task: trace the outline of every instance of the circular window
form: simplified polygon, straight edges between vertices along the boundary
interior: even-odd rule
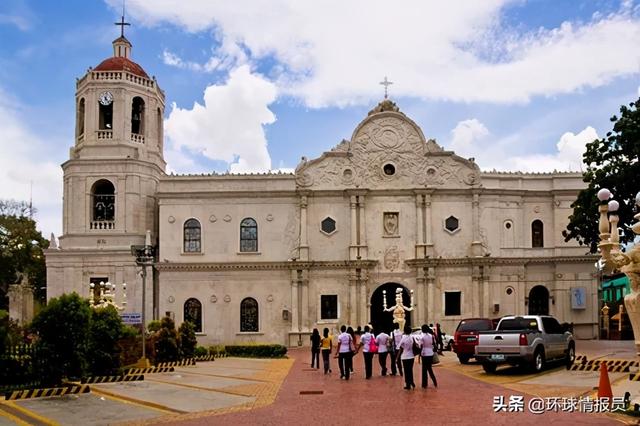
[[[383,166],[383,171],[385,175],[390,176],[394,175],[396,170],[395,171],[395,166],[392,164],[388,163]]]
[[[506,290],[506,294],[509,295],[511,295],[513,293],[513,289],[510,287],[509,286]]]
[[[512,223],[510,222],[506,222],[504,226],[505,226],[506,229],[511,229],[512,225]]]

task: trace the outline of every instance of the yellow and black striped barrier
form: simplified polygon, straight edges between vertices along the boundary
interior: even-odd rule
[[[195,365],[195,359],[187,359],[183,360],[170,362],[164,362],[159,363],[154,367],[169,367],[184,366],[188,366]]]
[[[45,388],[19,390],[6,393],[4,398],[7,400],[18,400],[23,399],[47,397],[67,395],[71,394],[88,393],[90,392],[90,388],[87,384],[78,385],[77,384],[63,387]]]
[[[629,372],[631,368],[635,368],[638,367],[638,362],[633,360],[609,359],[600,359],[598,360],[593,360],[574,364],[568,369],[571,371],[579,371],[596,372],[600,370],[600,366],[602,362],[606,363],[608,372]]]
[[[640,381],[640,372],[636,373],[633,373],[629,375],[629,380],[632,381]]]
[[[213,361],[219,356],[213,355],[207,355],[205,356],[200,356],[195,358],[196,363],[197,362],[202,362]]]
[[[130,375],[106,376],[96,376],[83,378],[81,383],[85,384],[86,383],[94,384],[97,383],[110,383],[121,382],[140,381],[144,381],[144,375],[140,374],[132,374]]]
[[[176,368],[172,367],[150,367],[146,368],[134,368],[125,370],[124,375],[150,374],[159,373],[174,372]]]
[[[587,356],[585,355],[577,355],[574,362],[577,363],[586,363],[587,361]]]

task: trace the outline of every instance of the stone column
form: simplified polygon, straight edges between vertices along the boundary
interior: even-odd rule
[[[300,198],[300,238],[299,259],[305,261],[309,260],[309,250],[307,232],[307,212],[308,200],[307,195],[301,195]]]
[[[350,259],[355,260],[358,254],[358,243],[357,239],[358,231],[358,221],[357,216],[358,212],[357,209],[358,205],[357,202],[357,198],[355,195],[351,195],[350,198],[351,220],[350,225],[351,235],[350,242]]]
[[[425,256],[434,256],[434,250],[432,238],[432,232],[433,228],[432,219],[432,208],[431,194],[427,193],[425,197],[423,213],[424,221],[423,226],[424,230],[425,242]]]
[[[480,312],[480,285],[479,268],[475,265],[471,265],[472,272],[471,275],[472,279],[471,292],[471,311],[473,317],[477,317],[481,316]],[[462,311],[464,312],[464,307]]]
[[[355,271],[350,271],[349,276],[349,287],[348,312],[347,321],[349,325],[354,325],[357,321],[357,280],[356,276]]]
[[[420,326],[425,323],[425,305],[427,302],[426,298],[425,289],[426,277],[425,277],[427,268],[418,267],[416,268],[417,300],[417,305],[416,310],[417,318],[417,322]]]
[[[368,259],[367,249],[368,251],[367,242],[367,229],[366,224],[365,201],[365,195],[358,195],[358,213],[359,217],[358,230],[358,236],[359,254],[362,259]]]
[[[415,258],[417,259],[426,257],[425,246],[426,233],[425,230],[425,198],[424,193],[416,191],[416,216],[415,214],[416,220],[415,247]]]
[[[291,278],[291,332],[300,332],[299,323],[299,308],[298,285],[298,271],[294,269],[295,270],[291,270],[292,277]]]
[[[425,277],[426,281],[427,289],[427,323],[435,323],[435,320],[438,316],[435,311],[435,289],[434,291],[435,283],[435,269],[431,267],[427,269],[427,273]]]
[[[301,290],[301,302],[300,306],[301,326],[300,330],[304,332],[305,331],[309,331],[310,324],[309,315],[309,289],[308,270],[298,270],[298,285]]]
[[[493,307],[490,300],[489,270],[489,266],[481,266],[481,274],[480,272],[481,280],[483,309],[480,313],[485,317],[489,317],[493,312]]]
[[[472,226],[473,240],[471,244],[471,255],[475,257],[481,256],[483,255],[483,251],[480,233],[480,220],[479,197],[479,193],[473,193],[472,206]]]

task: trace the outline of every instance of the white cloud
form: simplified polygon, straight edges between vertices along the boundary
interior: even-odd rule
[[[172,0],[130,0],[126,6],[135,18],[147,24],[172,23],[193,32],[213,31],[220,45],[212,57],[220,60],[225,57],[242,62],[243,58],[254,63],[267,58],[274,58],[273,70],[279,71],[277,82],[282,92],[302,98],[308,106],[344,105],[371,101],[380,98],[381,90],[377,83],[386,73],[395,83],[391,92],[392,97],[411,96],[459,101],[524,102],[535,96],[549,96],[603,85],[619,76],[637,73],[640,22],[635,9],[624,5],[612,15],[595,14],[590,22],[565,22],[557,28],[518,33],[501,20],[506,6],[519,7],[509,0],[429,2],[413,0],[391,6],[383,0],[304,2],[296,0],[256,0],[249,2],[194,0],[182,3],[178,9]],[[121,7],[120,0],[106,0],[115,8]]]
[[[452,134],[452,140],[450,145],[450,149],[460,156],[471,156],[476,150],[474,145],[476,145],[478,141],[485,139],[489,134],[489,132],[485,125],[478,120],[474,118],[459,122],[451,132]]]
[[[56,145],[46,143],[29,130],[25,119],[21,113],[18,101],[0,88],[0,138],[0,198],[21,200],[28,201],[31,193],[31,185],[33,185],[33,203],[38,211],[36,218],[38,225],[44,236],[48,237],[50,232],[60,235],[62,228],[61,214],[62,210],[62,171],[59,165],[51,161],[51,154],[48,149]]]
[[[597,131],[593,127],[588,126],[577,134],[570,132],[565,132],[556,144],[556,151],[549,154],[523,154],[518,151],[527,144],[523,144],[522,135],[516,134],[497,141],[488,137],[490,133],[484,124],[475,118],[459,122],[451,132],[452,136],[451,142],[447,147],[463,157],[473,157],[483,170],[490,170],[535,172],[570,171],[578,172],[584,169],[582,158],[587,144],[598,138]]]
[[[184,156],[185,150],[192,154],[200,154],[211,160],[221,160],[230,164],[230,171],[238,173],[247,172],[266,171],[271,168],[271,161],[268,151],[263,125],[275,123],[276,117],[268,107],[276,98],[277,91],[275,85],[257,74],[253,74],[246,64],[230,72],[229,78],[224,85],[211,85],[206,88],[204,94],[204,106],[196,102],[192,109],[182,109],[174,104],[169,117],[165,122],[165,134],[171,143],[169,161],[172,170],[185,171],[181,166],[189,164],[189,158]]]

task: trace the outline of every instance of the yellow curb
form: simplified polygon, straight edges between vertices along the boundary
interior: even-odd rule
[[[257,382],[268,383],[268,380],[251,378],[234,376],[222,375],[218,374],[204,373],[200,373],[192,371],[175,371],[180,373],[194,375],[211,377],[215,377],[233,379],[243,381],[252,381]]]
[[[193,389],[206,391],[223,393],[238,396],[250,397],[255,395],[240,393],[239,392],[227,391],[222,389],[202,387],[201,386],[179,383],[162,380],[154,378],[150,378],[146,380],[149,382],[153,382],[171,385]]]
[[[98,389],[94,387],[93,393],[111,397],[112,398],[119,399],[133,403],[145,406],[152,408],[172,414],[184,414],[189,412],[180,410],[175,409],[156,403],[138,399],[123,395],[113,393],[102,389]]]
[[[20,426],[30,426],[29,424],[18,417],[7,411],[0,409],[0,417],[4,417],[15,423]]]
[[[24,407],[22,407],[13,401],[5,401],[4,404],[10,406],[16,410],[27,416],[37,420],[47,425],[54,426],[60,426],[60,424],[56,422],[42,416]]]
[[[160,408],[154,405],[160,405],[153,403],[148,403],[143,401],[139,401],[132,398],[123,397],[123,396],[110,393],[105,391],[106,392],[95,391],[94,393],[101,396],[106,398],[112,400],[122,403],[130,404],[138,406],[148,409],[155,410],[164,414],[176,414],[176,411],[167,407],[168,408]]]

